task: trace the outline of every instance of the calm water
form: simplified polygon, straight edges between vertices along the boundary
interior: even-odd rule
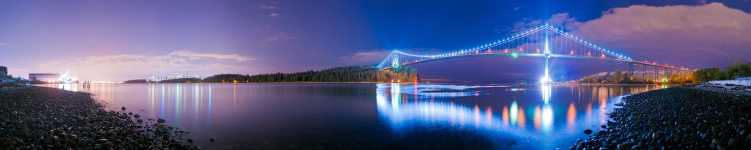
[[[597,129],[608,120],[606,113],[612,109],[614,103],[619,102],[622,95],[653,90],[661,87],[649,86],[552,86],[511,87],[499,85],[392,84],[307,84],[303,83],[265,84],[204,84],[130,84],[96,85],[86,88],[73,86],[64,88],[70,90],[90,92],[109,109],[118,110],[123,106],[134,112],[152,117],[164,118],[170,124],[190,132],[190,136],[203,148],[212,149],[432,149],[542,149],[567,148],[579,138],[584,138],[583,129]],[[216,138],[216,143],[209,143],[208,138]]]

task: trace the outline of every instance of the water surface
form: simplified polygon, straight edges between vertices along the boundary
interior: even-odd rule
[[[648,85],[636,86],[534,86],[524,87],[497,85],[406,84],[326,84],[292,83],[221,84],[193,83],[189,84],[122,84],[82,86],[59,86],[69,90],[89,92],[108,109],[117,110],[124,106],[130,111],[155,118],[163,118],[169,124],[190,132],[189,137],[193,139],[202,147],[208,149],[542,149],[567,148],[578,139],[586,137],[583,129],[599,129],[608,119],[606,113],[620,100],[620,96],[660,88]],[[210,143],[208,138],[215,138],[216,142]]]

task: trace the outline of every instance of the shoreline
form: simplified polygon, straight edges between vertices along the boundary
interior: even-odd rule
[[[613,112],[609,113],[610,120],[599,129],[584,130],[585,135],[593,131],[597,132],[586,139],[577,141],[570,149],[690,149],[741,149],[751,146],[751,136],[749,129],[751,125],[751,96],[729,94],[687,87],[675,87],[664,89],[656,90],[624,97],[623,102],[616,105]]]
[[[414,84],[415,82],[240,82],[236,83],[228,82],[192,82],[190,83],[110,83],[113,84],[201,84],[205,83],[206,84],[264,84],[281,83],[285,84],[296,83],[325,84],[388,84],[393,83],[410,84]],[[631,86],[654,85],[662,85],[660,84],[638,83],[557,83],[551,85],[562,86],[567,86],[571,85],[582,86]],[[540,85],[538,84],[528,84],[506,83],[494,83],[490,82],[486,83],[465,83],[443,82],[417,82],[419,84],[458,84],[462,85],[469,84],[478,84],[482,85],[495,84],[503,84],[524,86],[533,85]],[[682,85],[680,84],[667,84],[670,85]],[[41,85],[46,85],[44,84],[38,84]]]
[[[186,132],[164,124],[164,120],[143,118],[139,115],[131,112],[127,112],[127,108],[122,107],[120,111],[107,111],[87,93],[79,92],[71,92],[53,88],[35,87],[5,88],[0,89],[0,146],[8,148],[31,149],[198,149],[190,139],[182,139]]]

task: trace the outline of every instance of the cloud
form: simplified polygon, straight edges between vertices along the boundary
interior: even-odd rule
[[[0,47],[5,46],[8,44],[1,42],[0,43]]]
[[[154,75],[187,74],[196,75],[209,75],[219,73],[246,73],[250,67],[247,62],[255,59],[237,54],[196,52],[188,50],[179,50],[162,55],[152,55],[124,54],[86,57],[78,59],[70,59],[47,62],[39,65],[37,70],[43,70],[46,72],[62,72],[68,70],[74,75],[78,76],[81,80],[111,80],[118,81],[148,77]]]
[[[352,55],[344,56],[340,57],[339,60],[341,63],[357,65],[373,65],[377,63],[386,57],[389,53],[389,51],[383,50],[371,50],[369,51],[364,51],[353,53]]]
[[[514,32],[522,32],[542,25],[546,23],[557,26],[558,27],[562,27],[568,29],[574,28],[582,23],[578,21],[574,18],[570,17],[568,13],[558,13],[560,14],[555,14],[548,19],[546,20],[526,20],[515,23],[512,30]]]
[[[264,39],[264,43],[265,42],[268,44],[283,40],[293,40],[298,38],[295,36],[293,36],[283,32],[281,32],[276,34],[275,34]]]
[[[275,10],[279,8],[275,5],[268,4],[264,4],[259,7],[260,8],[266,10]]]
[[[710,3],[705,5],[693,6],[665,6],[661,7],[638,5],[608,10],[599,18],[583,22],[578,21],[567,14],[556,14],[546,22],[562,26],[577,35],[604,46],[621,50],[637,59],[645,59],[665,63],[698,67],[722,66],[734,63],[751,61],[751,15],[739,10],[728,7],[720,3]],[[534,24],[539,24],[543,21],[530,21],[522,23],[517,23],[517,28],[521,29]]]
[[[192,60],[212,59],[217,60],[225,60],[242,61],[246,61],[252,59],[247,57],[236,54],[228,54],[208,53],[199,53],[186,50],[181,50],[179,51],[175,51],[171,52],[168,56],[175,57],[183,57]]]
[[[281,15],[279,11],[279,2],[277,1],[269,1],[259,6],[260,9],[268,12],[268,16],[271,17],[277,17]]]

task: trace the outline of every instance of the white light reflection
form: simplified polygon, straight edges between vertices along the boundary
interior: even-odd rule
[[[510,121],[512,125],[516,125],[517,121],[518,117],[517,119],[518,113],[518,105],[516,101],[513,101],[511,104],[509,113],[510,115]]]
[[[479,96],[480,94],[479,92],[472,89],[486,88],[509,87],[502,85],[485,85],[481,86],[473,85],[453,85],[431,84],[414,84],[411,86],[403,86],[399,87],[401,92],[405,94],[411,94],[416,96],[435,97],[458,97],[475,96]]]
[[[174,117],[174,121],[179,124],[180,122],[180,118],[182,110],[182,101],[183,97],[182,84],[179,83],[174,86],[176,86],[175,91],[175,96],[174,107],[175,111],[173,115]]]
[[[552,85],[548,84],[541,84],[541,94],[544,104],[543,103],[542,118],[542,128],[544,132],[548,132],[552,129],[553,125],[553,111],[551,106],[550,105],[550,101],[552,94]]]
[[[553,111],[551,106],[549,105],[551,104],[544,104],[542,111],[542,130],[545,132],[549,132],[552,130],[553,124]]]
[[[401,92],[399,83],[391,83],[391,104],[392,108],[395,108],[394,111],[398,111],[399,109],[399,104],[401,101]]]
[[[552,94],[552,85],[548,84],[541,84],[540,86],[541,94],[543,101],[546,104],[548,104],[551,98]]]
[[[159,116],[165,116],[165,109],[166,105],[165,100],[168,93],[166,93],[166,88],[165,84],[161,84],[161,94],[159,106]]]
[[[152,113],[153,112],[155,111],[156,103],[156,88],[155,84],[149,84],[149,94],[150,102],[149,109]]]
[[[201,93],[200,95],[201,88],[201,84],[193,84],[193,110],[194,114],[193,118],[198,118],[199,116],[200,109]],[[197,124],[198,119],[194,119],[194,124]]]
[[[425,96],[419,96],[414,99],[406,99],[413,97],[408,93],[415,92],[415,87],[431,87],[427,85],[377,84],[376,91],[377,109],[379,114],[391,128],[393,132],[402,133],[409,133],[411,128],[430,128],[437,125],[441,128],[473,129],[490,134],[502,134],[506,136],[533,141],[532,143],[542,142],[541,144],[548,145],[560,140],[569,140],[582,134],[581,129],[600,125],[600,121],[596,119],[601,117],[602,110],[598,109],[598,102],[607,103],[601,101],[600,97],[604,94],[608,97],[615,96],[609,94],[626,94],[631,92],[608,92],[607,88],[593,87],[593,98],[590,102],[588,96],[584,96],[584,102],[581,108],[577,108],[577,100],[567,100],[559,109],[565,110],[560,112],[561,119],[559,119],[561,125],[556,126],[556,108],[558,108],[553,101],[553,85],[540,85],[540,97],[527,100],[511,100],[498,106],[491,106],[468,102],[461,102],[462,98],[440,98]],[[585,88],[577,87],[569,87],[573,92],[564,92],[575,96],[578,93],[589,91],[589,87]],[[533,100],[541,98],[542,102]],[[591,115],[593,121],[588,121]]]
[[[526,118],[521,109],[516,102],[512,103],[510,108],[501,109],[509,112],[503,112],[501,116],[494,116],[492,108],[487,108],[483,111],[477,106],[467,106],[447,101],[429,100],[431,101],[417,101],[404,102],[401,97],[404,93],[397,89],[402,89],[399,84],[378,84],[376,91],[376,101],[377,109],[381,115],[388,121],[393,129],[397,131],[412,126],[425,123],[432,124],[436,123],[450,125],[456,125],[460,128],[466,125],[478,129],[500,131],[507,133],[512,136],[523,137],[527,137],[535,134],[524,128]],[[506,118],[510,118],[516,128],[509,128],[508,120],[501,119],[501,117]],[[552,110],[548,110],[552,115]]]
[[[207,99],[208,101],[208,106],[207,121],[209,125],[213,125],[212,122],[213,122],[212,118],[213,110],[213,97],[212,93],[213,89],[212,84],[208,84],[208,95]]]

